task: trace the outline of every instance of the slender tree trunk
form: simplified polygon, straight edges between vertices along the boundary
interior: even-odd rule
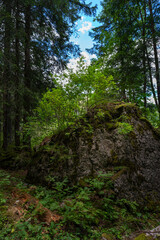
[[[146,0],[144,0],[143,3],[143,7],[142,9],[139,3],[139,1],[137,1],[138,6],[139,8],[139,12],[141,17],[142,25],[142,34],[143,44],[142,48],[143,54],[142,60],[143,68],[144,82],[143,86],[144,102],[144,107],[146,110],[147,104],[147,95],[146,97],[147,89],[147,81],[146,64]]]
[[[159,113],[160,115],[160,82],[159,67],[158,53],[157,50],[157,43],[155,34],[156,34],[155,28],[155,24],[153,14],[152,5],[152,1],[150,0],[148,0],[149,7],[150,13],[151,28],[152,34],[152,38],[154,53],[155,64],[156,70],[156,74],[155,74],[157,85],[158,101],[158,105]]]
[[[24,78],[25,91],[24,96],[24,117],[23,115],[24,123],[28,122],[27,121],[27,119],[30,113],[30,102],[31,94],[30,96],[31,84],[31,58],[30,54],[31,30],[31,7],[29,4],[25,9],[25,61]],[[24,143],[28,145],[30,145],[30,137],[28,136],[27,138],[25,137]]]
[[[148,51],[146,46],[146,51],[147,61],[149,73],[150,82],[153,95],[154,100],[157,107],[158,109],[158,103],[157,98],[154,87],[152,74],[152,70],[150,61]]]
[[[122,99],[125,100],[126,100],[126,79],[125,81],[122,85],[121,90]],[[124,76],[123,72],[124,70],[124,58],[125,57],[121,56],[121,73],[122,83],[124,79],[123,75]],[[123,50],[123,43],[120,43],[120,51],[122,54]]]
[[[19,38],[20,22],[20,18],[19,13],[20,15],[19,6],[19,0],[16,0],[16,35],[15,47],[16,59],[16,63],[15,80],[15,124],[14,129],[15,141],[15,145],[18,146],[20,145],[20,137],[19,133],[20,125],[20,117],[21,107],[19,90],[20,80],[20,43]]]
[[[2,80],[1,75],[2,77],[2,70],[0,66],[0,149],[2,146],[2,111],[3,113],[2,109],[2,105],[3,107],[2,102],[3,101],[2,98],[3,100],[2,95],[2,89],[3,91],[2,84]]]
[[[142,35],[143,41],[143,66],[144,82],[144,92],[143,90],[144,96],[144,106],[145,110],[147,106],[147,95],[146,97],[147,91],[147,83],[146,68],[146,56],[145,52],[146,46],[146,24],[145,26],[146,21],[146,17],[145,15],[145,20],[143,22],[143,31]],[[146,7],[145,8],[146,10]]]
[[[143,52],[143,67],[144,81],[143,91],[144,97],[144,106],[145,110],[147,106],[147,95],[146,97],[147,89],[147,84],[146,69],[146,63],[145,48],[145,43],[146,45],[145,41],[145,37],[144,35],[143,45],[143,49],[144,47]]]
[[[4,3],[6,12],[5,13],[5,27],[4,46],[4,63],[3,82],[3,148],[6,150],[8,146],[11,142],[12,137],[11,136],[12,131],[11,124],[11,99],[10,92],[11,74],[11,28],[11,11],[10,0],[5,0],[5,2]]]

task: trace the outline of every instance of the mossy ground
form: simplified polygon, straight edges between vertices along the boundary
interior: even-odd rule
[[[130,234],[141,229],[151,229],[160,224],[158,217],[158,206],[152,206],[152,209],[140,206],[135,202],[131,202],[125,199],[117,199],[116,195],[113,188],[113,183],[114,179],[121,170],[115,168],[115,170],[109,171],[105,174],[101,173],[93,178],[85,178],[73,187],[70,187],[66,178],[63,182],[56,182],[52,178],[52,188],[50,190],[40,186],[27,185],[24,181],[24,171],[20,176],[19,172],[13,175],[13,172],[0,171],[1,188],[0,189],[0,207],[1,211],[0,224],[0,240],[25,239],[34,239],[81,240],[100,240],[105,238],[110,239],[129,239]]]

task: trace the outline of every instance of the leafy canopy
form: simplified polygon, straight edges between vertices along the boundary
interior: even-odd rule
[[[53,134],[53,131],[58,131],[63,129],[72,124],[77,119],[85,113],[89,107],[93,105],[99,101],[109,98],[114,98],[116,95],[118,90],[117,86],[114,81],[112,76],[106,77],[103,70],[102,66],[96,62],[90,65],[91,66],[86,66],[85,60],[82,56],[78,63],[76,73],[71,69],[65,72],[58,76],[54,76],[53,81],[56,88],[50,89],[43,95],[38,107],[35,110],[35,116],[31,118],[26,130],[32,134],[33,145],[38,142],[42,140],[46,135]]]

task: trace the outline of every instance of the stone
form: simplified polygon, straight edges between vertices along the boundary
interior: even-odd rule
[[[154,239],[158,239],[159,238],[160,240],[160,226],[157,226],[157,227],[149,231],[149,233],[146,233],[147,238],[148,237],[152,237]]]
[[[37,149],[33,155],[31,163],[28,169],[27,179],[34,183],[46,184],[51,185],[50,179],[54,178],[60,181],[67,177],[69,182],[73,184],[88,176],[95,176],[100,172],[107,173],[109,169],[120,168],[125,170],[116,172],[116,176],[112,179],[114,183],[114,190],[119,198],[125,198],[133,201],[144,202],[152,199],[155,201],[160,198],[160,135],[151,125],[147,120],[142,117],[137,106],[133,104],[110,103],[93,108],[76,124],[57,134],[52,136],[49,142],[44,143]],[[132,126],[133,130],[124,134],[120,134],[118,130],[119,122],[125,122],[127,126]],[[100,108],[104,115],[104,119],[96,117]],[[106,112],[111,118],[105,117]],[[123,129],[120,131],[123,133]]]
[[[102,239],[100,240],[114,240],[115,239],[113,235],[111,234],[103,233],[102,235]]]
[[[134,239],[135,240],[152,240],[153,238],[149,236],[145,236],[147,235],[143,233],[144,234],[141,234]]]

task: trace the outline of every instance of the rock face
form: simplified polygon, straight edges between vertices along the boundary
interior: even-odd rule
[[[43,142],[39,148],[35,153],[33,157],[32,164],[29,169],[27,178],[32,180],[35,183],[49,183],[53,176],[62,181],[66,176],[73,184],[84,177],[93,176],[101,172],[105,173],[114,169],[115,174],[112,178],[114,184],[114,188],[119,197],[124,197],[131,200],[154,199],[160,197],[160,136],[154,129],[146,119],[142,118],[138,108],[133,104],[107,103],[109,104],[100,105],[94,108],[90,109],[86,115],[72,126],[59,134],[55,135]]]
[[[151,230],[148,230],[147,233],[143,233],[136,237],[134,240],[151,240],[155,239],[156,240],[160,239],[160,226],[157,227]]]

